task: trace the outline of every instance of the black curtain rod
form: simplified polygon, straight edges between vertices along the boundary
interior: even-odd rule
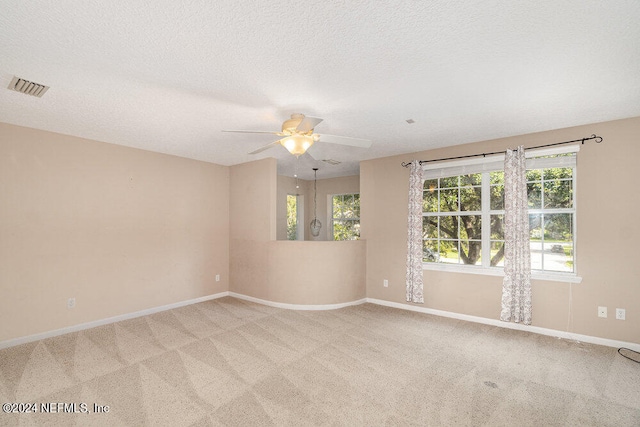
[[[553,143],[532,147],[524,148],[527,150],[535,149],[572,143],[578,142],[585,143],[585,141],[594,140],[598,143],[602,143],[603,138],[594,134],[589,137],[573,140]],[[420,160],[419,163],[421,165],[425,163],[461,159],[466,158],[481,157],[479,156],[485,157],[488,155],[492,155],[505,153],[505,151],[498,151],[486,153],[476,154],[460,156],[444,158],[427,160]],[[404,167],[410,166],[413,162],[403,162],[400,164]]]

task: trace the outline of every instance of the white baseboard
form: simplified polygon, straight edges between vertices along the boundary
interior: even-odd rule
[[[325,310],[332,310],[365,303],[366,302],[366,298],[349,302],[333,304],[312,305],[308,305],[284,303],[270,301],[232,292],[229,292],[229,296],[248,301],[277,308],[296,310],[312,310],[316,311]]]
[[[505,328],[531,332],[544,335],[576,341],[618,348],[624,347],[640,352],[640,344],[602,338],[556,330],[533,326],[529,326],[516,323],[504,322],[497,319],[492,319],[450,312],[388,301],[371,298],[367,298],[366,302],[389,307],[418,312],[467,321],[495,326]]]
[[[618,348],[624,347],[640,352],[640,344],[602,338],[533,326],[529,326],[492,319],[456,313],[371,298],[365,298],[349,302],[335,304],[313,305],[306,305],[283,303],[270,301],[232,292],[227,291],[206,296],[116,316],[23,337],[0,341],[0,349],[40,340],[56,336],[130,319],[206,301],[228,296],[272,307],[295,310],[331,310],[368,303],[400,309],[451,318],[505,328],[519,330],[576,341]]]
[[[82,330],[143,316],[192,304],[229,296],[229,291],[219,293],[193,299],[156,307],[103,319],[80,324],[28,336],[11,339],[0,342],[0,349],[6,348],[22,344],[40,340]]]

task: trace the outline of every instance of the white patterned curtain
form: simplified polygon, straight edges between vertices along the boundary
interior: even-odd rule
[[[406,273],[406,300],[409,302],[420,303],[424,303],[423,288],[422,249],[423,245],[422,230],[422,213],[423,187],[422,168],[418,160],[412,160],[410,168],[409,189],[408,212],[408,227]]]
[[[532,317],[531,294],[531,275],[528,208],[526,176],[526,162],[524,146],[520,146],[515,150],[507,150],[505,158],[504,172],[505,204],[504,230],[505,244],[504,279],[503,284],[501,321],[509,321],[530,325]]]

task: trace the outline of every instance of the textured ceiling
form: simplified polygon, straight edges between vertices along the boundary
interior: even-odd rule
[[[270,135],[221,133],[223,129],[275,130],[294,112],[324,118],[316,132],[372,139],[372,148],[366,149],[319,143],[310,149],[316,159],[332,158],[344,162],[336,167],[302,156],[299,165],[302,178],[312,178],[314,165],[320,167],[318,178],[357,174],[359,160],[640,115],[640,0],[592,1],[354,1],[138,0],[118,1],[86,0],[0,0],[0,121],[227,165],[271,156],[278,158],[280,174],[293,175],[296,159],[279,146],[254,156],[246,154],[274,140]],[[52,87],[41,99],[5,89],[14,75]]]

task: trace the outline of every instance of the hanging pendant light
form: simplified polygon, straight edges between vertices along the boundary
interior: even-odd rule
[[[312,236],[317,237],[319,236],[320,230],[322,226],[321,222],[317,218],[317,172],[318,168],[313,168],[314,172],[314,218],[310,224],[310,229]]]

